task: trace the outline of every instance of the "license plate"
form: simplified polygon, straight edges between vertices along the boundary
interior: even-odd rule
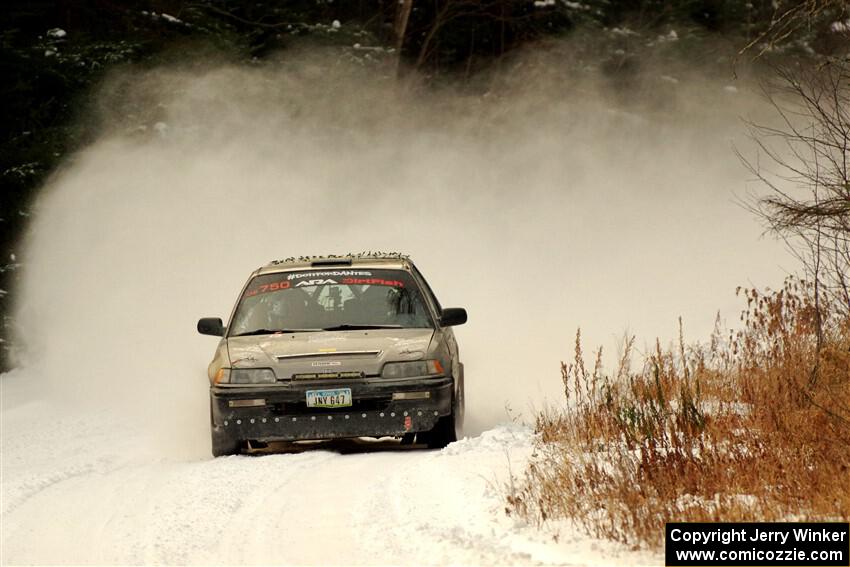
[[[352,405],[352,394],[350,388],[342,388],[338,389],[318,390],[308,390],[306,393],[306,402],[308,407],[332,408],[341,407],[347,407]]]

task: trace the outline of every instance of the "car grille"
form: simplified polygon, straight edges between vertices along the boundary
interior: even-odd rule
[[[350,372],[329,372],[293,374],[291,378],[293,380],[306,380],[329,379],[344,379],[348,378],[353,379],[360,379],[366,376],[365,372],[357,371]]]

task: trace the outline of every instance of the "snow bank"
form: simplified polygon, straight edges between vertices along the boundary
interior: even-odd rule
[[[479,451],[487,452],[529,447],[533,441],[534,437],[533,429],[525,425],[511,423],[509,424],[502,424],[492,429],[485,431],[476,437],[465,437],[442,450],[443,455],[456,455]]]

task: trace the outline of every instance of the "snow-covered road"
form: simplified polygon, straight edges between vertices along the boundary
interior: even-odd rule
[[[77,412],[58,402],[30,398],[26,372],[0,376],[2,391],[2,529],[0,559],[3,564],[446,564],[481,565],[659,563],[660,559],[627,551],[588,538],[561,524],[557,543],[549,531],[540,531],[504,514],[504,485],[511,471],[520,473],[533,448],[530,429],[512,424],[499,426],[438,451],[402,447],[393,441],[349,441],[320,445],[296,452],[222,458],[180,457],[180,450],[163,453],[147,437],[144,422],[123,420],[112,410]]]

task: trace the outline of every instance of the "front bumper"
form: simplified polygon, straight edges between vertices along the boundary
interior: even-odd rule
[[[225,387],[219,386],[210,388],[212,435],[221,439],[262,441],[329,439],[333,438],[398,436],[432,429],[439,418],[451,414],[454,380],[450,377],[428,377],[402,380],[371,379],[336,381],[308,381],[268,386]],[[341,408],[309,408],[306,404],[306,390],[352,388],[352,406]],[[430,392],[427,399],[393,400],[393,395],[412,392]],[[255,403],[259,405],[244,407],[231,407],[234,402],[238,404]]]

